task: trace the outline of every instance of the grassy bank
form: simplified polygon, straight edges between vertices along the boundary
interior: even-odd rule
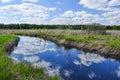
[[[18,38],[16,36],[12,35],[10,35],[6,34],[8,35],[3,34],[5,35],[0,35],[0,80],[58,80],[58,77],[54,76],[54,77],[46,75],[44,72],[43,68],[33,68],[32,66],[23,64],[24,63],[16,63],[18,64],[13,63],[13,62],[8,56],[6,53],[5,48],[4,50],[4,45],[5,47],[6,43],[9,43],[14,41]]]
[[[116,38],[116,37],[111,38],[111,36],[107,35],[91,35],[93,36],[85,35],[74,35],[70,34],[72,35],[65,35],[59,36],[53,35],[55,36],[59,38],[59,37],[67,41],[72,41],[76,42],[80,43],[78,42],[84,43],[88,43],[93,45],[94,46],[108,46],[118,50],[120,49],[120,38]]]
[[[87,43],[88,45],[88,43],[93,45],[94,46],[107,46],[115,49],[118,50],[120,49],[120,38],[116,37],[111,37],[111,35],[95,35],[81,34],[75,34],[69,33],[71,34],[66,34],[66,32],[65,31],[58,34],[56,31],[56,33],[51,31],[52,32],[49,32],[45,30],[46,31],[38,31],[30,33],[29,32],[25,33],[27,32],[14,32],[14,34],[20,35],[18,34],[25,35],[33,35],[45,37],[54,38],[61,39],[59,40],[71,41],[79,43]]]

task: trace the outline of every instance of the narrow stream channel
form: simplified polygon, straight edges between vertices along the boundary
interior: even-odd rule
[[[40,38],[24,36],[19,36],[20,40],[17,47],[14,50],[10,55],[12,59],[16,62],[23,62],[26,64],[30,64],[34,66],[40,67],[44,67],[49,75],[57,75],[61,76],[64,80],[120,80],[120,62],[116,60],[112,59],[105,58],[99,55],[91,53],[86,53],[81,50],[75,49],[77,48],[68,49],[63,46],[59,46],[53,42]]]

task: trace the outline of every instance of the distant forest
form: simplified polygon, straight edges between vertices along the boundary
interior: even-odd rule
[[[97,29],[97,26],[103,26],[104,27],[108,30],[120,30],[120,24],[119,26],[113,25],[115,26],[111,26],[97,25],[43,25],[29,24],[0,24],[0,29],[70,29],[79,30],[83,30],[87,28],[89,26],[95,26]]]

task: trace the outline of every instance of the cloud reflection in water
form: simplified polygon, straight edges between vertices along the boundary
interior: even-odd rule
[[[38,38],[30,37],[26,37],[22,36],[22,38],[20,35],[20,41],[17,48],[11,53],[19,54],[28,55],[33,55],[41,53],[48,51],[57,51],[53,48],[49,48],[45,47],[48,45],[48,42],[42,39]]]
[[[18,45],[15,49],[11,54],[11,57],[14,61],[19,62],[31,63],[34,67],[41,67],[45,68],[45,72],[49,74],[50,75],[59,75],[66,80],[81,80],[79,79],[86,80],[95,80],[93,79],[100,80],[109,80],[108,77],[105,77],[106,75],[111,77],[111,79],[116,78],[116,80],[120,80],[115,77],[119,76],[117,77],[120,78],[120,68],[118,68],[119,65],[115,65],[115,69],[109,69],[108,66],[110,66],[109,62],[113,66],[114,61],[115,63],[116,64],[116,60],[112,60],[112,59],[108,61],[107,59],[99,55],[90,53],[85,53],[81,50],[78,50],[74,48],[66,50],[64,46],[59,46],[52,42],[44,40],[40,38],[29,37],[25,36],[18,36],[20,37],[20,41]],[[103,76],[105,79],[102,79]],[[104,72],[101,71],[105,70],[104,71]],[[113,76],[114,74],[114,77],[111,76]],[[112,72],[114,73],[111,73]]]
[[[31,56],[29,57],[24,57],[24,60],[30,63],[32,63],[36,62],[40,60],[40,57],[38,56]]]
[[[74,62],[76,65],[80,65],[91,66],[93,62],[94,63],[100,63],[105,60],[104,58],[99,55],[90,53],[85,53],[87,54],[78,54],[78,58],[81,60],[77,61],[79,60],[74,60]]]

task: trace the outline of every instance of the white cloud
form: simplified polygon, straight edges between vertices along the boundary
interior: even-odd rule
[[[8,22],[13,22],[13,21],[15,22],[26,23],[24,22],[28,23],[39,24],[47,22],[47,20],[49,17],[49,12],[52,11],[56,10],[56,8],[49,8],[39,5],[38,5],[31,3],[24,3],[20,4],[16,4],[3,6],[0,7],[0,13],[5,16],[7,17],[5,18],[13,19]],[[17,17],[21,17],[17,19],[10,18],[8,18],[12,16]]]
[[[67,11],[63,14],[60,16],[67,17],[74,17],[75,15],[73,11],[69,10]]]
[[[37,67],[42,67],[48,69],[51,65],[51,63],[44,60],[41,61],[37,63],[32,64]]]
[[[101,10],[106,11],[110,11],[119,10],[119,8],[115,7],[110,7],[112,6],[116,6],[120,5],[120,1],[118,0],[80,0],[79,4],[83,5],[83,7],[86,7],[92,9]]]
[[[13,4],[2,6],[0,8],[0,14],[3,19],[0,19],[0,22],[3,23],[23,23],[40,24],[71,24],[92,23],[97,22],[95,23],[108,24],[120,24],[120,8],[115,6],[118,6],[120,3],[118,0],[86,0],[80,0],[79,3],[80,4],[84,5],[83,6],[91,9],[100,10],[104,11],[104,13],[100,14],[92,14],[88,12],[84,11],[79,11],[73,12],[75,11],[69,10],[66,11],[62,14],[58,15],[55,17],[48,12],[50,12],[60,10],[53,7],[49,7],[49,8],[44,6],[38,5],[34,3],[27,3],[17,4]],[[21,0],[23,1],[27,1],[35,2],[39,0]],[[11,0],[0,0],[2,2],[9,2],[13,0]],[[15,16],[17,18],[14,18]],[[11,18],[12,16],[13,18]]]
[[[50,67],[52,66],[51,62],[45,61],[46,60],[42,60],[38,62],[33,64],[33,66],[37,67],[41,67],[45,68],[45,73],[49,74],[51,76],[60,75],[60,70],[61,66],[57,65],[53,68]]]
[[[24,2],[36,2],[40,0],[38,0],[21,0]]]
[[[120,11],[109,11],[111,12],[106,12],[102,14],[104,17],[111,17],[116,16],[116,17],[120,16]]]
[[[0,0],[0,2],[5,3],[11,2],[13,0]]]
[[[85,7],[91,8],[94,9],[104,7],[106,7],[107,1],[108,0],[80,0],[79,4],[81,4]]]
[[[119,25],[120,23],[120,11],[108,11],[110,12],[106,12],[101,15],[105,18],[104,19],[110,24],[108,25],[114,25],[112,24],[117,25]]]
[[[67,11],[66,11],[62,14],[61,14],[58,16],[54,17],[51,21],[51,23],[56,24],[83,24],[98,23],[108,25],[119,25],[120,23],[120,11],[114,10],[116,11],[105,11],[104,13],[100,14],[91,14],[85,11],[78,11],[76,12],[69,10]]]
[[[24,57],[24,60],[31,63],[34,63],[40,60],[39,56],[31,56],[29,57]]]
[[[88,23],[92,23],[97,21],[98,23],[98,19],[101,17],[99,15],[95,15],[87,13],[88,12],[82,11],[74,12],[70,10],[67,11],[57,17],[56,17],[50,21],[52,22],[50,23],[63,24],[79,24]],[[94,19],[93,20],[93,18],[94,18]]]
[[[22,14],[24,16],[32,16],[30,15],[38,13],[42,13],[46,14],[46,11],[49,9],[43,6],[40,6],[35,4],[29,3],[23,3],[21,4],[9,5],[0,7],[0,11],[5,12],[12,12],[12,14]],[[43,16],[44,16],[44,15],[43,14]]]
[[[80,58],[80,61],[76,60],[73,62],[77,65],[81,65],[90,66],[94,63],[97,63],[95,64],[103,62],[105,59],[102,57],[96,54],[92,54],[88,53],[86,54],[78,54],[78,58]]]
[[[33,55],[46,52],[48,49],[44,46],[47,45],[47,44],[48,43],[43,40],[38,38],[34,38],[26,37],[27,38],[23,37],[19,37],[22,39],[19,41],[23,41],[23,43],[18,45],[18,46],[12,53],[16,54],[29,55]],[[30,20],[31,20],[31,18],[29,19]],[[31,22],[33,21],[30,21],[30,23]],[[38,21],[38,20],[37,19],[37,21]],[[39,44],[38,45],[38,43],[39,43]]]
[[[53,11],[57,9],[55,8],[49,8],[49,11]]]

